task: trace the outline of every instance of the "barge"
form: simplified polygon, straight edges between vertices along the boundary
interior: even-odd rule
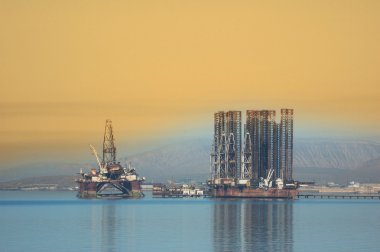
[[[297,198],[298,192],[298,183],[294,181],[290,181],[284,184],[283,180],[279,178],[275,179],[275,183],[271,180],[273,173],[273,168],[268,172],[268,176],[264,179],[262,178],[258,181],[251,179],[242,179],[226,178],[212,179],[207,182],[209,188],[208,193],[208,197],[225,198],[246,198],[269,199],[293,199]]]
[[[225,186],[220,187],[210,188],[208,194],[210,197],[225,198],[253,198],[266,199],[264,198],[273,199],[295,199],[298,193],[296,189],[289,189],[267,188],[257,188],[247,187],[229,186]]]

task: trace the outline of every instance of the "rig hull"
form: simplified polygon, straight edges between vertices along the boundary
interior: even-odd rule
[[[121,180],[110,180],[97,182],[93,181],[83,180],[77,180],[78,186],[79,187],[77,196],[80,198],[97,198],[110,197],[133,198],[138,198],[145,197],[141,190],[141,183],[137,180],[133,181]],[[107,193],[106,188],[113,188],[118,191],[115,193]]]
[[[228,187],[219,187],[215,188],[211,188],[209,191],[209,196],[219,198],[245,198],[278,199],[292,199],[296,198],[297,194],[298,193],[296,189],[284,189],[270,188],[266,189],[260,188],[250,188]]]

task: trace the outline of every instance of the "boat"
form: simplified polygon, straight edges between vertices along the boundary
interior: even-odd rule
[[[108,119],[106,122],[106,128],[104,136],[103,149],[103,157],[101,162],[97,152],[94,146],[90,145],[93,154],[96,158],[98,166],[97,168],[92,168],[89,173],[84,173],[81,168],[79,173],[80,177],[76,181],[78,184],[78,192],[77,196],[80,198],[102,198],[106,197],[129,198],[138,198],[145,197],[141,189],[141,184],[145,179],[144,177],[140,178],[135,169],[129,163],[128,167],[123,167],[120,162],[116,162],[116,148],[114,142],[112,128],[112,122]]]

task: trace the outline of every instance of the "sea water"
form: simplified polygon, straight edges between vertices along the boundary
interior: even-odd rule
[[[380,200],[312,199],[286,200],[219,199],[202,198],[172,199],[152,198],[149,192],[144,199],[78,199],[75,192],[46,192],[0,191],[0,251],[174,251],[339,251],[380,251]]]

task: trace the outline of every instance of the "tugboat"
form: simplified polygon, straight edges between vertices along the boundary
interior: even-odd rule
[[[95,147],[90,145],[92,152],[96,158],[98,166],[98,169],[95,168],[91,169],[90,173],[84,173],[81,168],[80,174],[82,177],[76,180],[79,188],[77,196],[80,198],[98,198],[109,197],[132,198],[138,198],[145,197],[141,190],[141,184],[145,179],[144,177],[140,178],[136,172],[135,168],[132,168],[129,163],[128,168],[122,166],[120,162],[116,162],[116,149],[114,140],[111,120],[106,120],[106,124],[105,129],[103,145],[103,157],[101,162]]]

